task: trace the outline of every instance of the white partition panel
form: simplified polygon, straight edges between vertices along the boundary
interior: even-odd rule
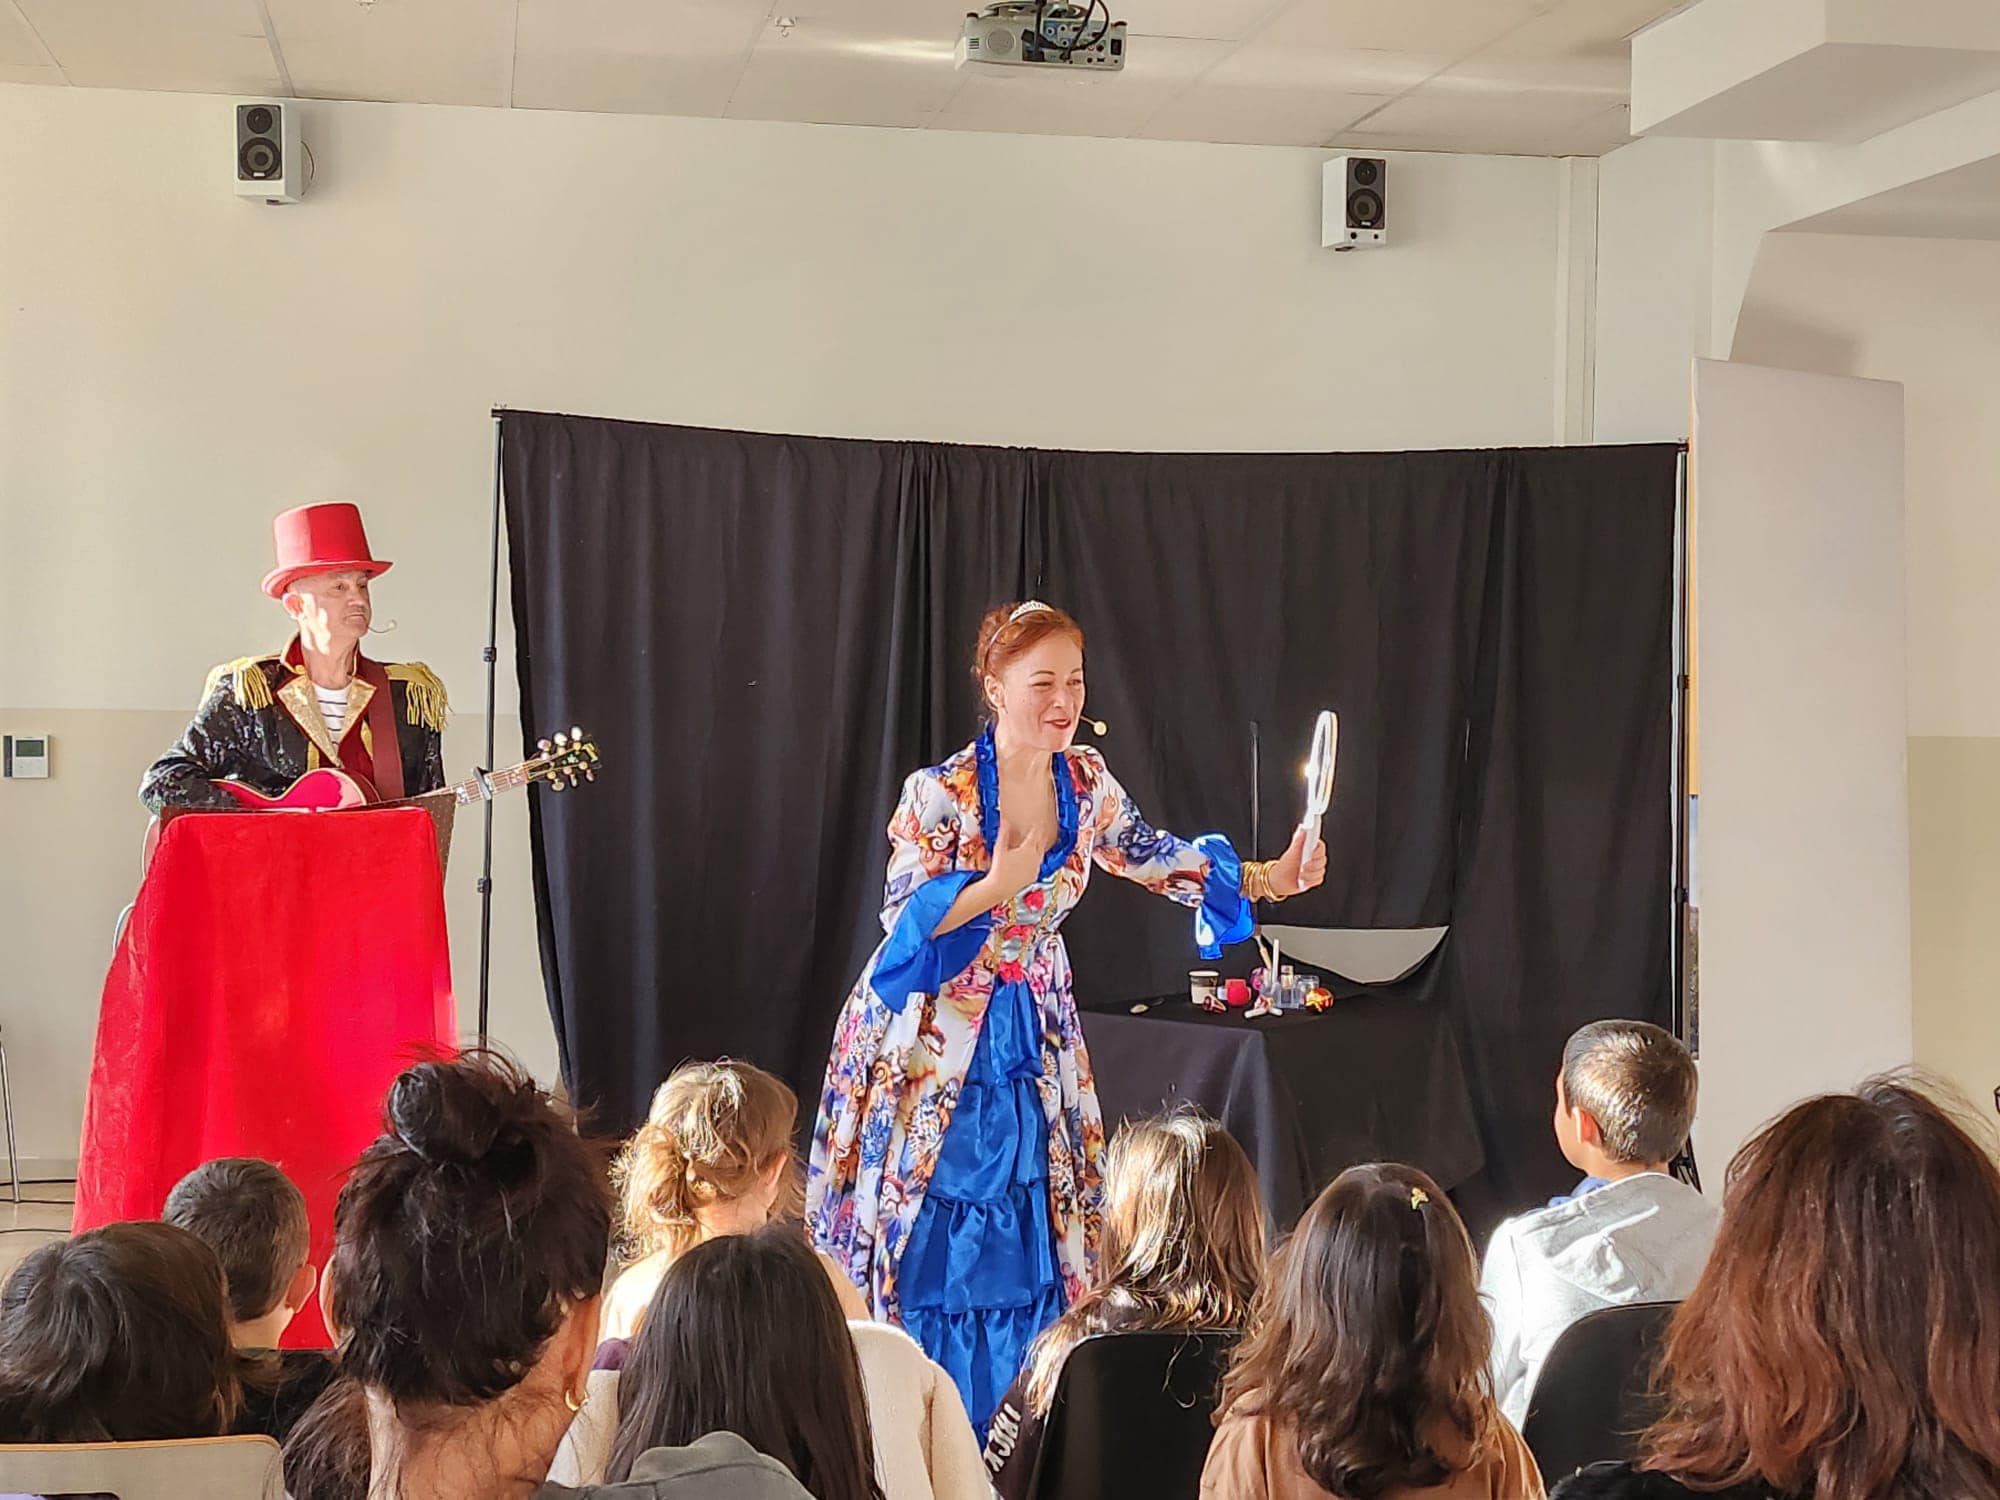
[[[1698,359],[1694,364],[1691,472],[1698,538],[1701,847],[1700,1029],[1702,1096],[1695,1140],[1707,1188],[1717,1191],[1729,1156],[1761,1122],[1793,1101],[1912,1058],[1903,497],[1903,395],[1901,385]]]

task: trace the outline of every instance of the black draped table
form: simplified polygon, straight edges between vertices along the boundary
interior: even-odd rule
[[[1218,1015],[1202,1011],[1184,996],[1150,1003],[1142,1014],[1126,1008],[1083,1011],[1080,1015],[1108,1134],[1122,1121],[1185,1102],[1198,1105],[1233,1133],[1255,1166],[1272,1224],[1286,1232],[1322,1186],[1346,1167],[1363,1161],[1392,1160],[1418,1165],[1448,1190],[1479,1173],[1485,1162],[1457,1032],[1441,1008],[1405,993],[1365,993],[1338,1000],[1327,1013],[1291,1012],[1247,1021],[1240,1010]]]

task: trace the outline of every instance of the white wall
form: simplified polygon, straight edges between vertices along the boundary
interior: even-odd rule
[[[12,861],[0,879],[1,1005],[28,1152],[72,1156],[110,914],[130,895],[137,774],[184,717],[209,664],[278,641],[280,617],[257,593],[275,510],[318,497],[357,499],[396,570],[379,586],[379,612],[401,623],[377,651],[425,658],[447,678],[460,714],[449,752],[462,768],[478,743],[492,405],[809,433],[1131,449],[1347,449],[1541,443],[1553,438],[1558,162],[1415,156],[1397,162],[1394,247],[1339,257],[1318,247],[1320,152],[358,104],[304,105],[319,176],[306,203],[276,209],[232,197],[230,106],[217,98],[0,85],[0,655],[0,723],[59,732],[54,781],[0,784],[0,844],[55,840],[51,865]],[[553,1053],[539,991],[518,799],[502,819],[495,1031],[546,1071]],[[477,821],[465,820],[449,891],[463,1016],[469,1027]],[[502,713],[512,707],[510,648],[503,641]]]
[[[1907,448],[1905,501],[1914,1049],[1917,1062],[1953,1080],[1983,1111],[2000,1082],[2000,846],[2000,503],[2000,242],[1781,233],[1767,236],[1736,328],[1736,355],[1764,364],[1900,381],[1906,390]]]
[[[1729,1157],[1756,1125],[1806,1093],[1850,1087],[1865,1073],[1911,1060],[1909,823],[1905,784],[1906,722],[1903,574],[1903,406],[1899,385],[1706,360],[1696,364],[1691,483],[1699,499],[1702,724],[1701,1101],[1695,1140],[1706,1180],[1719,1186]]]
[[[1710,142],[1662,138],[1638,141],[1606,155],[1599,163],[1598,234],[1594,437],[1599,443],[1685,441],[1689,430],[1688,378],[1691,359],[1710,355],[1710,270],[1713,251],[1714,147]]]

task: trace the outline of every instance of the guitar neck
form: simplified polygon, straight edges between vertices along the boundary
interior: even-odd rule
[[[469,777],[431,795],[443,796],[448,794],[459,805],[475,804],[501,792],[530,784],[531,778],[528,762],[489,773],[483,779],[479,776]]]

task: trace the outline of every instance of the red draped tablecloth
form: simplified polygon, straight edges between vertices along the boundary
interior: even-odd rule
[[[159,1216],[169,1190],[188,1170],[216,1156],[247,1155],[274,1160],[299,1185],[309,1208],[314,1265],[326,1266],[335,1196],[358,1155],[382,1130],[381,1109],[389,1082],[416,1057],[453,1048],[456,1034],[440,867],[431,818],[418,807],[323,814],[210,813],[182,816],[167,823],[104,987],[81,1146],[74,1229]],[[324,1346],[328,1339],[316,1304],[298,1316],[283,1342],[292,1347]]]

